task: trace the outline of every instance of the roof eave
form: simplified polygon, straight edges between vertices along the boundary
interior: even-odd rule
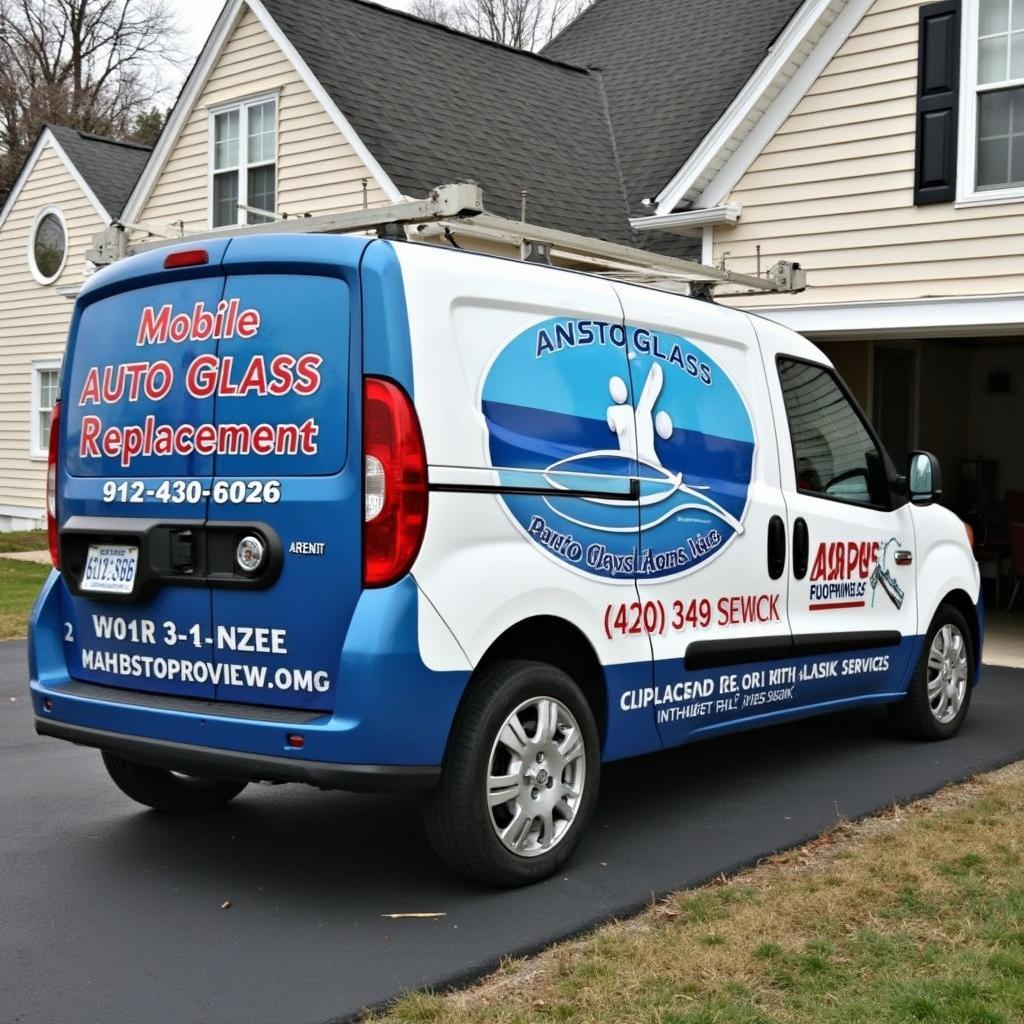
[[[677,234],[698,236],[704,227],[723,224],[732,225],[738,223],[743,209],[741,204],[728,204],[720,206],[703,208],[669,214],[634,218],[630,220],[631,227],[637,232],[664,231]]]
[[[656,216],[672,215],[683,202],[702,209],[717,206],[728,198],[729,192],[788,116],[870,7],[871,0],[805,0],[736,97],[698,146],[656,198]],[[814,48],[801,60],[798,50],[810,38]],[[789,69],[792,63],[797,63],[796,71]]]

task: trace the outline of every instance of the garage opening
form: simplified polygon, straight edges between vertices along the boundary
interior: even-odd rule
[[[1024,668],[1024,373],[1024,337],[908,339],[902,338],[819,342],[838,367],[870,417],[897,466],[902,467],[908,450],[921,449],[933,452],[941,460],[944,488],[943,503],[973,527],[976,539],[976,554],[982,574],[987,618],[986,662]]]

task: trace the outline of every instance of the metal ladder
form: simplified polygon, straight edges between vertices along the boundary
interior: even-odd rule
[[[157,249],[238,236],[307,233],[325,234],[376,231],[383,237],[429,240],[436,235],[471,227],[474,236],[519,246],[522,259],[548,263],[552,257],[582,265],[588,273],[664,289],[706,295],[715,287],[724,285],[747,290],[747,294],[800,292],[806,288],[806,273],[797,262],[779,261],[763,276],[752,276],[578,234],[497,216],[485,211],[482,188],[469,182],[436,187],[426,198],[332,214],[291,218],[238,226],[170,238],[156,238],[150,226],[116,222],[94,238],[86,258],[98,267],[108,265],[128,256]],[[132,242],[129,234],[142,232],[148,236],[144,242]]]

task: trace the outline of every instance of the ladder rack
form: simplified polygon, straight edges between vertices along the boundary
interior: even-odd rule
[[[132,255],[170,246],[239,236],[308,233],[342,233],[376,231],[386,237],[405,237],[423,240],[468,228],[473,236],[519,246],[524,259],[547,262],[553,254],[563,260],[583,264],[588,271],[602,276],[673,290],[683,287],[701,291],[722,285],[745,289],[750,293],[799,292],[806,288],[806,275],[799,264],[785,261],[775,264],[765,277],[748,275],[582,235],[505,218],[486,212],[482,190],[471,182],[439,186],[425,198],[340,213],[277,220],[169,238],[156,238],[148,226],[115,222],[97,237],[85,257],[100,267]],[[133,242],[129,235],[142,232],[148,236],[145,241]]]

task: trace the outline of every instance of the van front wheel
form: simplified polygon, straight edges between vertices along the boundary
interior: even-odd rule
[[[965,720],[972,696],[974,656],[971,632],[962,614],[955,607],[943,604],[939,609],[929,629],[921,655],[905,699],[898,704],[890,706],[890,716],[899,730],[914,738],[929,740],[944,740],[956,734]]]
[[[246,786],[246,782],[206,779],[132,761],[108,751],[102,751],[103,762],[111,778],[123,793],[137,802],[165,813],[184,814],[202,813],[218,809],[239,794]]]
[[[439,858],[459,874],[491,884],[513,886],[539,881],[558,871],[570,858],[594,811],[600,772],[599,738],[592,710],[578,686],[564,672],[546,664],[524,661],[498,662],[483,671],[455,723],[438,787],[424,799],[424,819],[430,841]]]

